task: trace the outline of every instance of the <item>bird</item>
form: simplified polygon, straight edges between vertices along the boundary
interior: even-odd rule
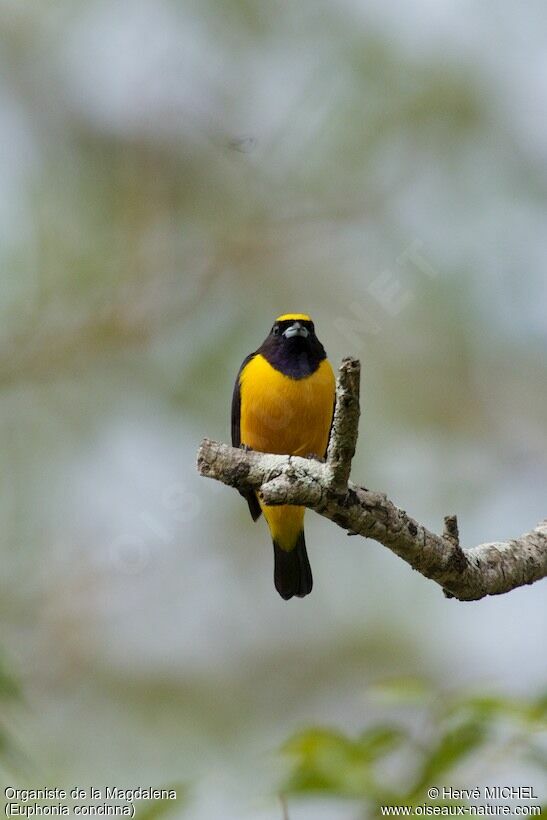
[[[232,396],[231,427],[232,446],[256,451],[316,458],[323,460],[326,454],[335,404],[335,377],[323,346],[316,335],[314,323],[308,314],[300,313],[286,313],[276,318],[267,337],[259,348],[245,358],[238,372]],[[302,598],[312,591],[313,579],[304,536],[304,506],[268,506],[252,491],[240,491],[246,500],[254,522],[263,513],[269,528],[274,548],[274,584],[281,597],[287,601],[295,596]]]

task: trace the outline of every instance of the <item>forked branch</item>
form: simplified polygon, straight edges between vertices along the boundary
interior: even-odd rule
[[[384,545],[423,575],[439,584],[448,596],[464,601],[477,600],[489,595],[500,594],[547,577],[547,518],[532,530],[515,539],[481,544],[468,549],[461,549],[456,516],[445,516],[443,535],[437,535],[415,520],[381,493],[368,490],[348,481],[358,435],[360,362],[346,357],[341,365],[337,382],[336,405],[326,462],[322,463],[313,459],[248,451],[205,439],[199,448],[197,466],[201,475],[216,479],[238,489],[256,491],[264,502],[271,505],[302,505],[319,513],[354,535],[369,537]]]

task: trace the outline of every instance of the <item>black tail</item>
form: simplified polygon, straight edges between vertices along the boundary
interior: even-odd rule
[[[274,578],[275,586],[281,597],[287,600],[294,596],[304,597],[311,592],[313,584],[312,573],[307,554],[303,531],[302,529],[295,547],[290,551],[283,550],[274,540]]]

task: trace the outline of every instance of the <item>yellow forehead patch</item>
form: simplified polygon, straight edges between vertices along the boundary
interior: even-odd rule
[[[276,322],[289,321],[287,320],[302,321],[311,321],[310,316],[306,314],[294,313],[288,313],[277,317]]]

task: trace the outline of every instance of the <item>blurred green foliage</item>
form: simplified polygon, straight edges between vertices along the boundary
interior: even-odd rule
[[[489,769],[503,758],[509,758],[513,763],[526,762],[547,777],[547,693],[534,698],[522,699],[488,694],[466,693],[440,693],[420,680],[402,679],[375,686],[369,693],[374,699],[389,703],[398,716],[375,724],[356,736],[321,727],[301,731],[288,740],[282,751],[290,762],[290,771],[282,793],[302,798],[317,794],[327,797],[349,798],[361,802],[366,817],[378,817],[381,806],[416,806],[427,799],[427,787],[449,785],[463,788],[480,783],[489,773]],[[434,805],[454,805],[454,800],[445,801],[441,798]]]
[[[5,659],[0,653],[0,770],[13,771],[21,766],[24,761],[15,741],[9,724],[11,711],[14,705],[21,700],[21,692],[19,686],[8,670]]]
[[[181,783],[165,785],[158,788],[170,790],[175,789],[177,796],[177,800],[163,799],[158,799],[145,803],[140,806],[136,816],[138,820],[159,820],[172,814],[175,810],[180,811],[186,803],[188,792],[187,787]]]

